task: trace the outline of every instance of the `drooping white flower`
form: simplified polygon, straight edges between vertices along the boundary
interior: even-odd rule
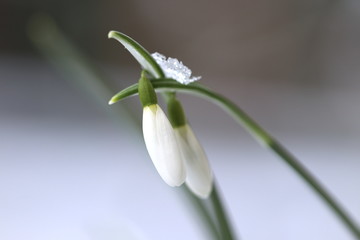
[[[158,104],[152,104],[154,105],[145,106],[143,110],[143,133],[146,146],[151,159],[162,179],[170,186],[179,186],[184,183],[186,176],[185,164],[184,163],[179,148],[176,136],[174,130],[166,116]]]
[[[182,84],[188,84],[198,80],[202,77],[191,77],[192,71],[180,61],[174,58],[168,58],[158,53],[150,55],[148,51],[130,37],[122,33],[114,31],[110,31],[108,36],[117,40],[131,53],[140,64],[144,70],[141,75],[138,86],[139,97],[143,107],[143,132],[145,144],[151,159],[160,175],[167,184],[171,186],[180,186],[186,179],[186,183],[193,192],[200,197],[206,198],[210,193],[212,188],[212,174],[205,154],[192,131],[186,123],[186,119],[184,113],[178,109],[173,112],[172,126],[166,116],[157,103],[157,97],[152,85],[146,75],[149,74],[156,78],[161,78],[166,77],[174,79]],[[115,103],[114,99],[110,99],[109,104]],[[181,106],[179,102],[180,110]]]
[[[174,128],[180,148],[181,153],[183,157],[185,163],[187,174],[185,182],[191,191],[201,198],[207,198],[210,194],[212,190],[213,182],[212,172],[206,155],[203,149],[189,125],[185,123],[185,125],[178,127]]]
[[[177,81],[182,84],[186,85],[192,82],[199,80],[202,77],[198,76],[194,77],[196,76],[191,77],[192,71],[180,61],[178,59],[169,57],[168,59],[163,55],[159,53],[156,52],[150,55],[152,56],[163,71],[166,77],[175,79]]]

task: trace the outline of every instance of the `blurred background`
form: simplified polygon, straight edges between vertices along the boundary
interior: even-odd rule
[[[360,2],[353,0],[338,0],[204,1],[145,1],[135,0],[109,1],[1,0],[0,8],[0,240],[89,239],[93,240],[140,239],[208,239],[180,191],[169,187],[161,180],[148,157],[137,125],[141,120],[141,109],[135,97],[109,107],[106,102],[113,94],[138,80],[141,69],[130,54],[116,41],[106,39],[110,29],[124,32],[135,39],[151,52],[157,52],[180,59],[193,70],[193,74],[202,76],[202,83],[228,97],[244,109],[277,138],[311,170],[349,211],[360,222],[360,161],[360,45]],[[337,239],[354,239],[322,202],[289,168],[268,151],[261,148],[246,132],[214,105],[198,98],[182,95],[182,99],[190,122],[206,150],[238,235],[243,239]],[[132,117],[127,113],[125,107],[133,112]]]

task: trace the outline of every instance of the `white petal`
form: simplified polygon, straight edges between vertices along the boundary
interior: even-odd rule
[[[181,147],[181,150],[185,161],[187,174],[186,181],[185,181],[190,190],[198,196],[202,198],[207,198],[211,192],[213,184],[212,173],[208,160],[204,151],[196,137],[191,129],[188,125],[186,125],[178,128],[175,128],[175,132],[178,138],[178,141]]]
[[[143,133],[146,146],[149,154],[159,174],[168,185],[173,186],[180,186],[185,180],[186,175],[185,168],[174,131],[170,123],[162,109],[156,104],[150,106],[144,107],[143,114]]]

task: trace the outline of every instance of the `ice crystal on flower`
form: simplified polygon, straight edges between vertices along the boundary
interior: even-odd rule
[[[164,73],[167,78],[172,78],[174,79],[182,84],[188,84],[198,80],[202,77],[198,76],[191,76],[192,72],[189,68],[185,66],[182,62],[175,58],[171,58],[165,59],[167,58],[163,55],[159,53],[155,52],[152,56],[162,69]]]

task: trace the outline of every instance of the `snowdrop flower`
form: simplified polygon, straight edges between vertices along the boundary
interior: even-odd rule
[[[213,181],[212,172],[206,155],[203,149],[192,130],[190,126],[187,124],[183,110],[180,102],[173,97],[168,103],[168,111],[170,119],[175,131],[183,159],[184,160],[187,174],[185,182],[191,191],[199,197],[202,198],[207,198],[210,194],[212,190],[213,185]]]
[[[179,148],[176,136],[174,130],[165,114],[157,103],[156,93],[155,92],[150,81],[146,78],[144,72],[139,81],[139,94],[140,100],[143,106],[143,133],[145,144],[151,159],[162,179],[169,185],[173,187],[175,186],[179,186],[184,183],[186,175],[184,163]]]
[[[199,80],[201,77],[199,76],[195,77],[195,76],[191,77],[192,71],[187,67],[180,61],[178,59],[169,57],[168,59],[163,55],[159,53],[156,52],[152,54],[151,55],[157,63],[160,66],[164,73],[167,78],[172,78],[179,82],[179,83],[187,85],[188,84],[195,81]]]
[[[144,72],[139,81],[139,94],[140,100],[143,106],[143,132],[145,144],[151,159],[162,179],[169,185],[173,187],[182,185],[185,182],[189,189],[200,198],[207,198],[211,192],[212,188],[212,173],[205,153],[190,127],[186,122],[185,116],[182,108],[180,102],[176,100],[174,95],[168,100],[168,112],[171,120],[171,124],[163,111],[157,103],[157,97],[150,81],[146,77]]]

